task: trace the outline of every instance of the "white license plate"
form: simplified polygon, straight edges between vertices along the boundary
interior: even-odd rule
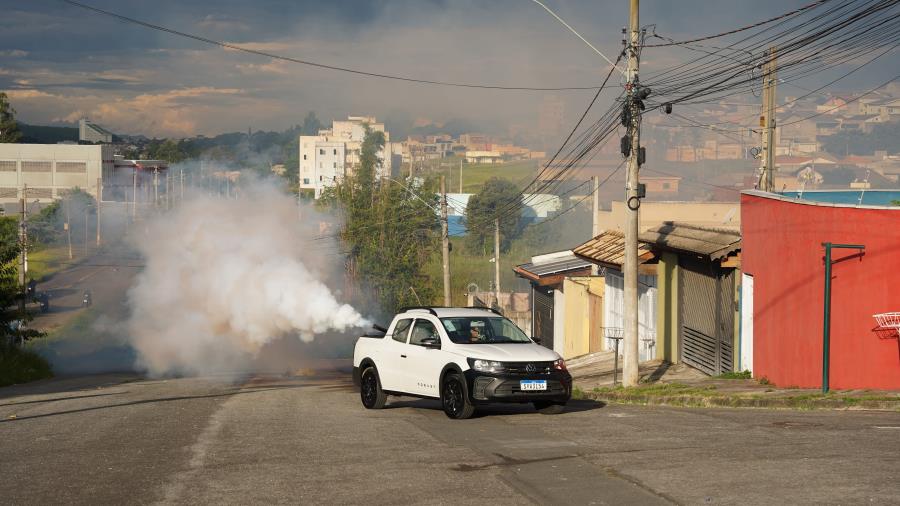
[[[540,391],[547,390],[547,384],[546,380],[520,380],[520,389],[524,391]]]

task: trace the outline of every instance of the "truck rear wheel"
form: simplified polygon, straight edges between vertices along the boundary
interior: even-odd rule
[[[370,409],[379,409],[383,408],[388,397],[381,387],[377,371],[374,366],[369,366],[363,372],[361,376],[360,390],[361,400],[365,408]]]

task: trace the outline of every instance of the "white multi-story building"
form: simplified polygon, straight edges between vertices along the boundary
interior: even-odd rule
[[[93,123],[86,119],[81,119],[79,122],[79,141],[94,143],[112,143],[112,133],[108,131],[100,126]]]
[[[365,124],[373,131],[383,132],[385,136],[385,148],[378,152],[378,156],[382,163],[375,176],[382,177],[390,175],[392,169],[390,137],[382,122],[378,124],[375,117],[353,116],[344,121],[333,121],[332,129],[320,130],[317,136],[299,136],[299,185],[301,189],[314,190],[315,198],[319,198],[325,188],[332,186],[343,177],[352,173],[358,165],[361,146],[365,136]]]

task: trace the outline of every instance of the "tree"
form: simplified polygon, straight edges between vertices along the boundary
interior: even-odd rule
[[[18,280],[18,263],[20,251],[18,218],[14,217],[0,217],[0,353],[20,339],[26,340],[44,335],[37,331],[25,328],[23,324],[31,319],[29,313],[18,310],[18,303],[23,296]]]
[[[495,177],[487,181],[479,192],[470,198],[466,209],[466,224],[469,236],[468,243],[473,252],[492,250],[494,240],[495,218],[500,216],[500,251],[507,251],[512,241],[521,235],[524,225],[521,215],[522,204],[522,195],[513,182]]]
[[[302,135],[317,135],[319,131],[323,125],[317,117],[315,111],[310,111],[304,119],[303,124],[301,129]]]
[[[22,135],[17,125],[15,118],[15,110],[11,106],[6,93],[0,92],[0,143],[16,143],[21,139]]]
[[[426,269],[427,261],[439,246],[438,220],[434,209],[437,203],[433,181],[426,181],[417,186],[412,182],[402,184],[391,180],[375,178],[382,161],[378,156],[385,143],[384,133],[370,131],[367,126],[366,135],[360,149],[360,162],[356,170],[327,191],[322,199],[325,204],[335,205],[342,211],[344,220],[341,239],[348,249],[347,272],[351,281],[364,286],[373,293],[380,309],[385,313],[394,313],[400,306],[432,303],[437,293],[434,283],[430,282]],[[358,297],[361,303],[371,297]]]

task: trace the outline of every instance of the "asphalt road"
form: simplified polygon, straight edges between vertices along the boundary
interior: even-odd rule
[[[526,406],[500,406],[465,422],[446,419],[436,402],[395,398],[384,411],[364,411],[345,373],[323,372],[313,377],[258,376],[229,383],[226,378],[147,380],[124,375],[86,376],[0,389],[0,495],[4,504],[107,504],[111,503],[244,504],[524,504],[831,504],[900,502],[900,414],[879,412],[809,412],[723,409],[707,410],[608,406],[592,402],[573,402],[569,412],[554,416],[539,415]]]

